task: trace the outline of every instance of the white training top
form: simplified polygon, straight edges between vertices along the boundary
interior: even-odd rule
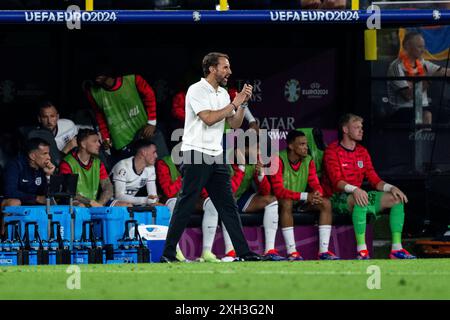
[[[200,81],[190,86],[186,95],[185,109],[186,115],[182,142],[181,151],[195,150],[213,156],[219,156],[223,151],[222,142],[225,123],[225,118],[211,126],[205,124],[198,115],[199,112],[209,110],[217,110],[222,109],[230,103],[230,97],[226,89],[219,87],[217,91],[203,77]]]
[[[392,81],[388,81],[388,91],[389,101],[394,107],[399,108],[413,108],[413,99],[409,100],[405,99],[398,91],[405,88],[408,88],[408,81],[404,80],[396,80]],[[406,68],[401,60],[397,57],[390,65],[388,69],[388,77],[405,77],[407,73]],[[440,66],[433,63],[422,58],[420,61],[423,65],[426,76],[431,76],[441,68]],[[427,92],[427,90],[423,90],[422,95],[422,106],[429,106],[430,104],[429,98]],[[413,73],[417,73],[417,67],[413,69]]]
[[[57,130],[55,138],[55,140],[57,147],[61,152],[65,146],[78,134],[78,128],[74,123],[74,122],[68,119],[59,119],[57,122]]]
[[[136,193],[145,185],[146,185],[148,195],[157,195],[155,166],[146,167],[140,175],[137,174],[134,167],[134,157],[129,157],[131,158],[124,159],[118,162],[112,169],[112,179],[114,183],[114,187],[115,199],[139,205],[144,205],[157,202],[157,199],[149,199],[146,197],[135,197]]]

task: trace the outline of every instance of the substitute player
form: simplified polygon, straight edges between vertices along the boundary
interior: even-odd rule
[[[134,205],[153,205],[158,204],[159,199],[157,193],[155,165],[158,155],[156,145],[150,139],[139,139],[134,144],[135,155],[120,161],[113,167],[112,172],[114,187],[115,199],[129,202]],[[147,197],[136,196],[139,190],[146,185],[147,193]],[[177,258],[181,261],[186,260],[179,246],[177,246]]]
[[[113,206],[127,206],[131,205],[127,202],[113,200],[113,187],[108,175],[105,167],[98,157],[100,146],[100,140],[98,135],[94,130],[88,129],[82,129],[78,131],[77,142],[78,148],[66,156],[60,165],[60,173],[65,174],[78,174],[77,192],[74,203],[76,205],[90,207]]]
[[[124,159],[118,162],[112,169],[112,178],[114,185],[114,193],[115,199],[125,201],[135,205],[151,205],[158,202],[156,183],[155,163],[157,156],[157,152],[155,144],[151,141],[142,139],[137,141],[134,146],[135,155],[129,158]],[[146,186],[148,196],[144,197],[137,197],[136,194],[143,186]]]
[[[300,206],[304,209],[318,211],[320,212],[319,221],[319,249],[318,258],[322,260],[338,260],[339,258],[333,252],[329,251],[329,241],[331,232],[332,216],[331,205],[329,200],[323,197],[323,190],[316,173],[316,167],[312,158],[308,153],[307,139],[304,133],[296,130],[291,130],[287,136],[287,149],[280,152],[278,158],[279,164],[279,168],[276,174],[271,177],[272,190],[277,198],[280,208],[280,216],[282,231],[285,242],[288,255],[288,260],[292,261],[303,260],[303,258],[296,248],[296,244],[294,236],[294,224],[292,212],[295,208]],[[311,192],[306,192],[308,186]]]
[[[348,113],[343,116],[339,123],[339,127],[342,132],[342,140],[334,142],[326,148],[323,160],[324,167],[323,184],[325,196],[330,198],[333,210],[338,213],[351,214],[355,231],[357,246],[357,259],[362,260],[369,259],[369,255],[365,241],[366,217],[368,213],[376,215],[385,209],[390,208],[390,225],[392,236],[392,246],[389,258],[394,259],[416,259],[409,252],[402,248],[401,237],[404,221],[404,204],[408,202],[406,195],[398,188],[383,181],[377,174],[372,164],[371,158],[367,150],[359,144],[363,137],[363,117]],[[365,177],[376,191],[365,192],[361,187]]]

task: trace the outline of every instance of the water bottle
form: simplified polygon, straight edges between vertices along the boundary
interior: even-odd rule
[[[118,240],[117,241],[118,247],[119,249],[123,249],[123,241],[124,240],[120,239]]]
[[[100,239],[96,239],[95,242],[94,241],[96,247],[102,249],[102,247],[103,245],[101,240]]]
[[[92,249],[92,242],[89,240],[84,240],[82,241],[81,242],[81,247],[84,249]]]
[[[38,240],[36,239],[35,239],[31,241],[30,244],[30,249],[34,251],[38,251],[40,247],[40,244]]]
[[[20,249],[20,242],[16,240],[15,240],[13,241],[12,241],[10,245],[11,249],[11,251],[19,251]]]
[[[80,240],[75,240],[73,243],[73,248],[76,250],[80,250],[82,249],[82,245]]]
[[[42,244],[43,250],[49,250],[49,242],[46,240],[42,240]]]
[[[56,251],[59,247],[59,246],[58,242],[54,240],[50,240],[48,244],[49,251]]]
[[[3,241],[3,251],[8,252],[12,251],[11,250],[11,240],[8,239],[8,240]]]
[[[125,238],[124,240],[123,238],[123,243],[122,245],[124,250],[128,250],[130,247],[131,239],[129,238]]]
[[[63,240],[63,249],[68,250],[70,247],[70,241],[68,240]]]
[[[136,239],[134,239],[130,241],[130,247],[133,248],[138,248],[140,244],[138,240]]]

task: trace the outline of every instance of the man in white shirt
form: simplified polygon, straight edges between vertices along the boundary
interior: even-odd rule
[[[51,131],[54,137],[58,150],[66,155],[70,151],[77,146],[76,140],[76,136],[78,132],[78,128],[71,120],[67,119],[60,119],[58,111],[52,102],[48,101],[41,104],[38,117],[38,121],[41,127]]]
[[[245,111],[245,105],[252,95],[252,89],[251,85],[245,85],[231,103],[228,92],[220,86],[226,86],[231,73],[229,58],[226,54],[213,52],[208,54],[203,58],[202,67],[205,78],[189,87],[186,97],[186,115],[181,149],[183,153],[182,176],[182,188],[174,209],[167,236],[161,262],[176,262],[176,245],[185,229],[203,187],[205,187],[220,217],[228,231],[237,255],[243,261],[258,261],[262,258],[250,250],[244,236],[236,204],[232,194],[229,169],[227,165],[223,163],[223,150],[222,143],[225,121],[234,129],[239,128],[242,124]]]
[[[443,68],[440,66],[424,59],[423,55],[425,52],[425,42],[423,36],[418,32],[410,32],[405,35],[403,42],[403,49],[398,58],[393,61],[389,66],[387,75],[390,77],[400,77],[441,76],[450,75],[450,69]],[[422,93],[421,97],[423,110],[423,123],[429,125],[432,123],[431,100],[428,95],[429,81],[425,81],[415,82],[415,86],[411,80],[400,80],[388,81],[388,89],[389,101],[393,108],[394,113],[392,117],[393,121],[408,122],[414,120],[413,110],[415,93],[415,89],[421,84],[422,88]]]
[[[19,131],[25,141],[32,138],[40,138],[45,140],[49,144],[50,148],[51,162],[58,166],[62,158],[67,154],[75,147],[77,146],[76,137],[79,128],[70,120],[66,119],[60,119],[58,111],[55,106],[51,101],[44,101],[39,104],[39,109],[37,117],[40,126],[24,127],[20,127]]]
[[[119,161],[112,169],[112,178],[114,186],[114,195],[115,199],[127,202],[136,205],[149,205],[157,203],[158,201],[156,182],[155,163],[157,156],[157,152],[155,144],[149,140],[138,140],[135,144],[134,148],[136,152],[134,156]],[[148,197],[136,197],[137,192],[144,186],[146,186]]]

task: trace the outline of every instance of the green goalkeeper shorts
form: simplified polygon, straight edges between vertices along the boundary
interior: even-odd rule
[[[335,193],[330,199],[333,211],[339,214],[349,214],[351,213],[348,208],[347,201],[349,194],[345,193]],[[377,191],[368,191],[368,202],[369,202],[367,207],[368,209],[367,213],[373,214],[376,218],[381,209],[381,198],[384,193]]]

